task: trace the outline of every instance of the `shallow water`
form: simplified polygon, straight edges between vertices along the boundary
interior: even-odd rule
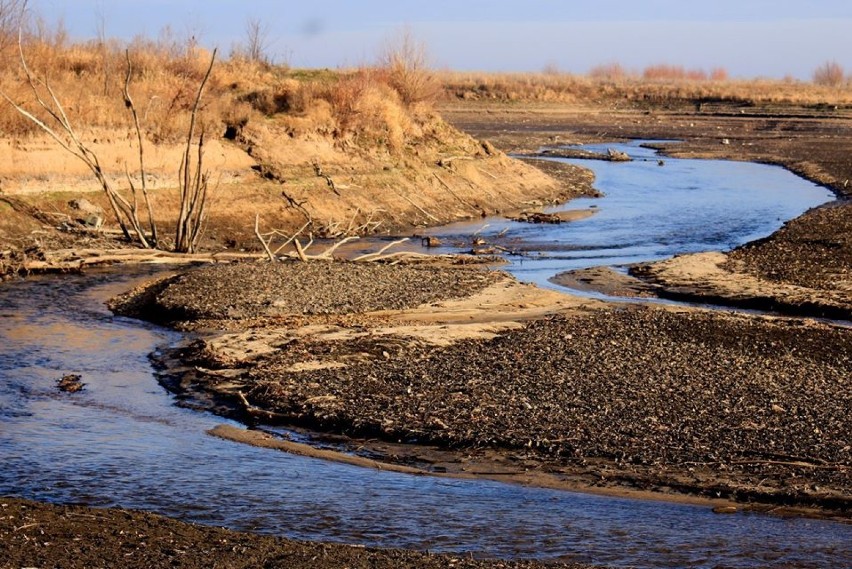
[[[601,198],[582,198],[545,211],[594,208],[595,214],[585,219],[556,225],[519,223],[500,218],[460,223],[433,229],[429,233],[470,248],[470,235],[477,232],[490,244],[496,244],[524,254],[509,257],[511,263],[507,269],[522,280],[550,287],[548,279],[561,272],[601,265],[621,265],[663,259],[677,254],[729,249],[771,234],[786,221],[834,198],[830,191],[776,166],[744,162],[663,158],[664,166],[658,166],[659,157],[654,150],[639,145],[650,141],[634,141],[626,144],[587,145],[582,148],[604,153],[610,147],[628,153],[635,161],[625,163],[594,160],[558,160],[581,165],[594,171],[596,188],[606,195]]]
[[[838,566],[852,537],[851,526],[821,521],[742,514],[720,516],[703,507],[610,498],[495,483],[406,476],[299,457],[225,441],[204,434],[224,419],[174,406],[172,398],[156,382],[146,353],[178,339],[173,332],[110,315],[103,305],[104,299],[129,287],[130,276],[99,276],[36,279],[0,285],[0,457],[0,493],[47,501],[145,509],[186,520],[306,539],[472,553],[477,556],[536,557],[643,567],[694,566],[752,567],[769,565],[805,567]],[[54,382],[64,373],[80,373],[87,387],[78,394],[59,393]]]
[[[204,431],[227,420],[174,406],[174,399],[158,385],[146,354],[180,339],[174,332],[109,314],[103,301],[129,288],[138,275],[123,273],[30,279],[0,285],[0,493],[41,500],[144,509],[185,520],[304,539],[470,553],[480,557],[532,557],[638,567],[848,567],[852,526],[822,521],[743,514],[720,516],[703,507],[602,497],[494,483],[407,476],[315,460],[229,442],[206,435]],[[596,202],[601,212],[589,220],[558,226],[513,225],[508,237],[542,253],[513,266],[519,274],[540,281],[588,257],[626,262],[648,255],[665,255],[678,247],[649,229],[674,214],[651,206],[639,187],[624,194],[608,186],[618,172],[598,175],[598,184],[609,196]],[[729,229],[703,231],[713,218],[690,210],[693,218],[703,220],[695,231],[681,230],[676,219],[669,220],[671,240],[685,239],[689,248],[725,246],[771,232],[780,222],[827,198],[828,194],[803,182],[779,169],[770,169],[765,191],[773,196],[792,195],[795,205],[774,206],[750,223],[738,204],[718,214]],[[80,373],[87,387],[78,394],[62,394],[55,388],[55,381],[65,373]],[[606,166],[676,171],[672,160],[661,169],[653,162]],[[635,238],[625,237],[625,219],[637,228]],[[800,201],[798,191],[813,192]],[[696,203],[713,202],[695,196]]]

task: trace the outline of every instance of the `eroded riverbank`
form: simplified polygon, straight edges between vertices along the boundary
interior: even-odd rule
[[[826,550],[828,557],[820,557],[819,555],[812,553],[808,553],[804,558],[800,554],[807,549],[802,544],[790,546],[793,549],[788,549],[786,553],[790,553],[794,554],[793,556],[797,561],[795,562],[797,566],[806,566],[810,562],[812,566],[829,565],[832,563],[837,564],[838,560],[844,560],[848,559],[848,556],[844,556],[844,552],[835,545],[828,545]],[[677,532],[683,537],[684,543],[697,540],[699,536],[689,533],[688,529],[694,526],[691,522],[678,527]],[[76,520],[76,526],[71,526],[70,532],[77,532],[77,535],[83,535],[79,532],[87,531],[88,520],[93,518],[84,518],[81,520]],[[778,538],[765,538],[758,540],[762,543],[767,543],[790,544],[794,542],[787,537],[782,537]],[[656,536],[646,539],[644,546],[638,546],[643,547],[650,549],[654,549],[653,544],[658,543],[658,538]],[[550,542],[546,537],[547,533],[542,533],[540,537],[541,537],[543,541],[536,541],[533,543],[540,543],[539,550],[545,550],[549,548],[545,545],[545,541],[548,545]],[[262,328],[259,328],[253,322],[247,331],[246,329],[246,335],[251,335],[257,331],[262,332]],[[775,413],[773,411],[773,415],[769,417],[769,419],[782,421],[787,420],[792,420],[790,415],[777,417],[774,417]],[[734,532],[730,535],[741,535],[744,533],[752,534],[751,529],[746,533],[741,527],[730,530]],[[743,550],[753,552],[757,550],[756,544],[752,543],[750,544],[746,544]],[[768,553],[769,557],[763,557],[764,561],[767,559],[772,559],[776,560],[780,558],[781,553]],[[803,464],[786,465],[791,467],[794,469],[800,469],[803,471],[807,471],[808,467]],[[698,563],[691,557],[689,562],[681,560],[680,564],[682,565]],[[738,525],[743,519],[739,516],[735,516],[730,519],[736,520],[735,521],[734,525]],[[791,336],[793,330],[798,330],[797,326],[804,326],[792,323],[790,325]],[[556,533],[553,535],[560,534],[561,530],[556,526],[555,526],[549,529]],[[657,515],[654,513],[643,516],[645,520],[646,520]],[[732,565],[737,564],[728,557],[726,563]],[[831,532],[820,531],[815,535],[821,536]],[[782,462],[777,456],[776,458],[771,458],[766,460]],[[758,391],[766,387],[758,383],[757,385]],[[197,501],[203,501],[203,497],[199,495],[195,497]],[[641,524],[634,524],[629,527],[638,529]],[[231,407],[235,406],[233,399],[228,399]],[[830,463],[821,466],[827,466],[831,468],[837,466]],[[168,520],[162,520],[157,523],[168,524]],[[774,352],[770,350],[768,354],[778,355],[778,352]],[[782,328],[788,324],[782,323],[778,325]],[[732,341],[740,336],[731,336],[731,341]],[[711,556],[706,559],[718,559],[718,557]],[[643,318],[637,318],[637,322],[643,322]],[[384,348],[383,352],[386,351],[390,354],[393,352]],[[40,494],[43,500],[44,498],[48,494]],[[834,474],[838,474],[841,470],[835,470]],[[810,543],[817,540],[812,539],[807,542]],[[842,543],[842,533],[841,538],[837,543]],[[800,354],[794,354],[795,357],[800,357]],[[232,328],[231,332],[236,332],[238,331]],[[500,516],[506,516],[505,511]],[[833,561],[825,561],[825,559],[835,560]],[[236,404],[236,408],[239,408],[239,404]],[[702,535],[707,532],[701,531]],[[786,412],[787,408],[782,407]],[[493,120],[493,116],[488,119]],[[382,352],[381,357],[385,357]],[[244,536],[244,540],[249,538]],[[756,561],[755,563],[759,565],[760,563]],[[848,469],[848,460],[846,466]],[[677,549],[682,548],[679,545]],[[30,531],[28,527],[26,531]],[[593,533],[597,535],[597,531]],[[798,558],[795,554],[799,554]],[[711,549],[714,546],[710,545]],[[120,538],[114,538],[118,540]],[[98,555],[96,553],[92,555]],[[848,429],[848,424],[846,428]],[[743,465],[738,466],[743,467]],[[819,561],[821,559],[824,561]]]

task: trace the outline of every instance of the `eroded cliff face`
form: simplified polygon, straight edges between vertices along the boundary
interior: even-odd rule
[[[254,248],[254,216],[259,215],[263,226],[292,232],[309,221],[312,234],[334,237],[352,234],[377,234],[408,231],[419,226],[436,225],[563,201],[589,191],[592,178],[577,167],[574,182],[556,181],[545,173],[451,127],[434,112],[417,115],[396,143],[390,144],[378,134],[340,136],[316,123],[310,128],[294,126],[292,119],[268,118],[206,143],[204,168],[210,174],[212,199],[205,243],[207,247]],[[1,201],[0,238],[9,249],[69,240],[54,234],[57,227],[75,224],[80,216],[68,203],[83,197],[104,210],[105,229],[114,226],[108,203],[93,175],[82,162],[44,135],[20,141],[0,140],[0,190],[12,200]],[[179,143],[145,144],[146,176],[158,224],[168,233],[179,208],[177,180],[183,146]],[[134,137],[123,131],[102,129],[89,133],[90,144],[116,188],[128,188],[127,171],[139,186],[138,149]],[[24,203],[50,215],[36,219]]]

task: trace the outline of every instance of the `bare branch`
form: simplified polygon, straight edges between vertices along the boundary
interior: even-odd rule
[[[282,249],[288,245],[309,226],[311,225],[312,221],[307,221],[302,227],[291,236],[281,245],[273,252],[277,255]],[[279,232],[275,231],[274,233],[281,235],[284,235]]]
[[[263,238],[260,232],[259,227],[259,214],[256,214],[255,219],[255,234],[262,245],[264,249],[270,262],[274,262],[277,260],[275,256],[271,251],[269,247],[269,241]]]
[[[316,256],[316,258],[325,259],[331,259],[334,252],[341,246],[349,242],[359,239],[359,236],[348,236],[336,242],[324,251]]]
[[[294,239],[293,242],[299,259],[304,262],[308,262],[304,249],[301,244],[301,243],[298,239]]]
[[[132,116],[137,137],[139,160],[139,172],[141,180],[141,189],[148,213],[149,225],[151,229],[152,239],[154,246],[159,242],[157,228],[154,219],[153,209],[147,189],[147,179],[144,158],[144,143],[137,111],[129,90],[130,81],[132,76],[132,65],[129,50],[126,50],[126,74],[123,92],[124,99],[126,107],[130,110]],[[135,189],[131,183],[131,188],[135,196]]]
[[[396,240],[381,248],[379,251],[362,255],[357,257],[351,260],[356,262],[360,261],[364,261],[375,257],[379,257],[383,254],[389,249],[395,246],[408,241],[410,238],[401,238],[403,239]]]
[[[181,202],[176,231],[175,244],[176,251],[187,252],[193,252],[200,237],[205,217],[206,196],[208,187],[206,174],[203,173],[203,154],[204,132],[200,136],[197,151],[196,163],[193,164],[192,151],[198,112],[204,89],[210,77],[218,51],[214,49],[207,69],[199,86],[191,113],[185,148],[180,169],[180,184]]]

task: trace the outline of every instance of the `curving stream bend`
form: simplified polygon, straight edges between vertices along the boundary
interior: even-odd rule
[[[45,501],[145,509],[185,520],[306,539],[444,551],[465,551],[481,557],[533,557],[639,567],[749,567],[780,566],[813,567],[841,566],[847,563],[852,526],[811,519],[788,519],[750,514],[714,515],[708,508],[671,503],[620,499],[486,482],[418,477],[362,469],[237,444],[206,435],[204,431],[226,420],[175,406],[173,398],[157,384],[147,354],[180,338],[175,332],[109,314],[103,302],[147,276],[148,269],[122,269],[120,273],[95,273],[84,276],[42,277],[0,285],[0,493]],[[55,381],[65,373],[80,373],[87,387],[73,395],[58,392]]]

